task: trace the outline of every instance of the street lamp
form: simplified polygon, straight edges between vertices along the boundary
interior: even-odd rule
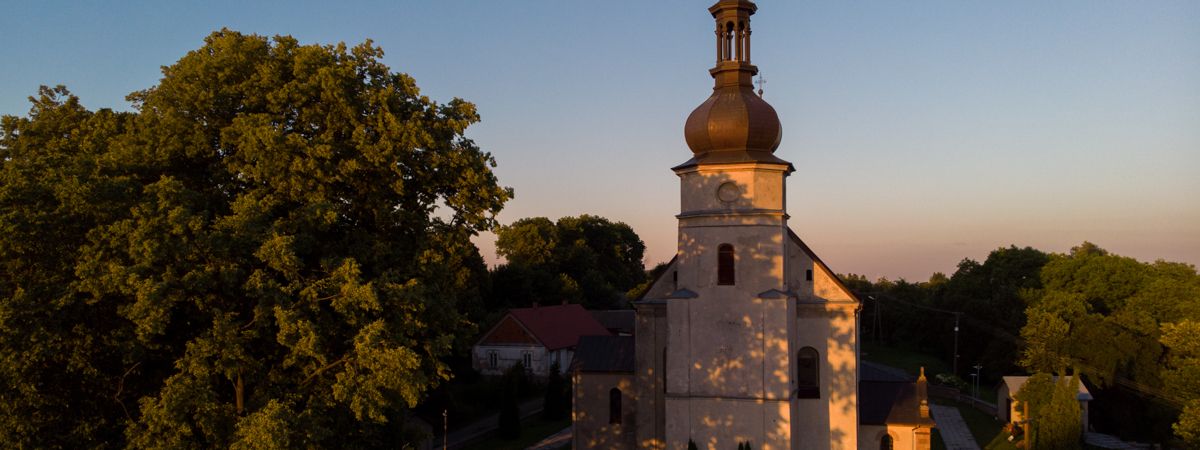
[[[975,379],[975,387],[973,396],[978,399],[978,394],[980,379],[981,370],[983,366],[977,362],[978,363],[972,367],[977,371],[972,375]]]

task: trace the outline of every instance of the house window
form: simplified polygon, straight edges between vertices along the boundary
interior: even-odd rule
[[[813,279],[813,273],[812,269],[808,269],[807,271],[806,269],[806,280],[808,281],[812,281]]]
[[[804,347],[797,354],[796,366],[797,368],[797,398],[820,398],[819,372],[819,356],[817,351],[811,347]]]
[[[498,365],[498,354],[494,351],[489,351],[488,354],[488,367],[492,369],[496,369]]]
[[[893,441],[890,435],[884,434],[880,441],[880,447],[879,445],[880,450],[893,450]]]
[[[609,403],[610,411],[609,424],[621,424],[621,409],[622,405],[621,392],[618,388],[612,388],[609,393]]]
[[[729,244],[721,244],[718,248],[718,285],[735,285],[735,270],[734,265],[735,261],[734,250],[733,246]]]
[[[524,368],[528,371],[532,370],[532,354],[529,352],[523,352],[523,362]]]

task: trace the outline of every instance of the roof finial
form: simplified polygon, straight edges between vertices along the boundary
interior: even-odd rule
[[[760,71],[760,73],[755,84],[757,84],[758,88],[757,94],[761,97],[763,97],[764,90],[763,89],[766,83],[766,81]]]

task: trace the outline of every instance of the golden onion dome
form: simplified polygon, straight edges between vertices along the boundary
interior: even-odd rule
[[[717,63],[710,71],[715,83],[712,95],[689,115],[684,128],[685,140],[695,156],[681,167],[704,163],[743,162],[755,161],[787,164],[773,155],[780,143],[783,134],[776,110],[753,91],[753,78],[759,70],[750,63],[750,16],[757,10],[756,6],[748,0],[722,0],[708,9],[716,21]]]

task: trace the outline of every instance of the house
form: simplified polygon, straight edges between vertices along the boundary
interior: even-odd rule
[[[1017,402],[1013,397],[1030,377],[1026,376],[1004,376],[997,387],[997,419],[1004,422],[1015,423],[1022,419],[1022,415],[1017,406]],[[1088,430],[1088,404],[1093,398],[1085,385],[1081,382],[1078,389],[1077,398],[1080,404],[1082,425],[1084,431]]]
[[[563,374],[570,365],[580,336],[599,335],[607,336],[611,333],[580,305],[573,304],[550,306],[534,306],[529,308],[511,309],[490,329],[482,336],[472,349],[472,367],[486,375],[500,375],[520,361],[528,372],[535,377],[546,377],[553,363],[557,362]]]
[[[680,211],[670,211],[678,221],[678,252],[644,294],[634,302],[633,336],[583,337],[573,367],[573,446],[577,449],[686,449],[689,440],[706,449],[734,449],[747,442],[755,449],[930,449],[934,421],[930,414],[924,375],[914,380],[860,363],[858,338],[861,301],[788,225],[786,179],[797,168],[774,154],[783,135],[776,111],[752,89],[757,67],[750,63],[750,17],[758,8],[750,0],[722,0],[707,9],[715,20],[717,64],[708,72],[714,79],[714,91],[687,119],[683,132],[692,157],[672,169],[680,181]],[[802,207],[793,213],[816,217],[832,211]],[[805,197],[837,187],[805,186]],[[828,169],[809,165],[806,172]]]

